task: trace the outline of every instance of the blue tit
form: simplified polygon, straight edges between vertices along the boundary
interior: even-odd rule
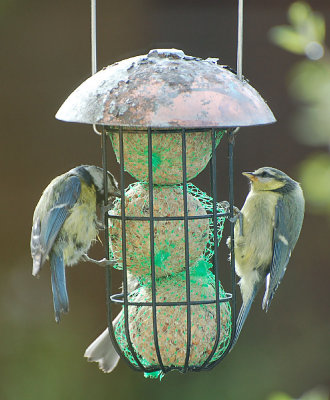
[[[242,172],[250,180],[250,190],[241,211],[242,226],[237,220],[234,231],[235,237],[235,270],[240,279],[239,283],[242,296],[242,305],[238,317],[234,341],[235,345],[253,302],[259,289],[265,280],[265,292],[262,304],[262,308],[267,312],[275,293],[284,275],[292,252],[299,237],[303,222],[305,202],[302,190],[299,184],[281,171],[270,167],[264,167],[252,172]]]
[[[108,373],[112,372],[118,364],[120,358],[111,340],[108,328],[106,328],[88,347],[83,355],[91,362],[98,362],[99,367],[103,372]],[[127,289],[129,294],[131,293],[139,287],[139,281],[132,275],[129,272],[127,275]],[[118,323],[121,318],[123,318],[123,309],[112,322],[114,331]]]
[[[51,271],[51,282],[55,315],[55,320],[59,323],[61,313],[68,313],[69,303],[66,285],[65,267],[74,265],[81,259],[98,262],[89,258],[86,253],[97,236],[100,225],[97,216],[97,206],[100,206],[104,197],[104,185],[103,170],[97,166],[81,165],[55,178],[45,189],[34,211],[31,238],[31,253],[33,261],[32,275],[37,276],[46,260],[49,259]],[[107,175],[108,196],[119,196],[118,183],[109,171]],[[106,262],[101,260],[101,264]]]

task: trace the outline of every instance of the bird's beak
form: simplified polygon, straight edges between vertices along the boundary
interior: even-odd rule
[[[257,181],[258,178],[257,178],[253,172],[243,172],[241,173],[249,179],[249,180],[255,182],[253,181]]]

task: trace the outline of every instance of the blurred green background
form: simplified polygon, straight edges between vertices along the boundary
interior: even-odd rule
[[[160,382],[146,379],[122,362],[112,374],[106,375],[83,358],[84,349],[106,326],[105,287],[104,270],[89,264],[80,264],[67,272],[70,312],[59,325],[54,322],[49,270],[45,267],[39,280],[33,278],[29,246],[33,210],[43,190],[53,177],[81,163],[101,164],[100,140],[87,125],[65,123],[55,120],[54,115],[67,96],[90,75],[90,1],[66,0],[51,1],[35,0],[0,0],[1,74],[1,156],[3,189],[1,198],[2,224],[1,236],[0,323],[0,400],[31,399],[146,399],[150,398],[209,399],[282,400],[299,397],[314,388],[330,386],[329,313],[329,260],[330,252],[329,199],[330,175],[325,173],[328,164],[330,137],[329,111],[330,83],[327,79],[328,57],[326,45],[330,40],[322,30],[312,39],[326,50],[323,58],[312,63],[300,47],[281,49],[291,33],[281,31],[282,39],[269,31],[272,27],[292,23],[286,19],[290,2],[282,0],[248,0],[245,5],[244,74],[267,101],[279,122],[273,125],[241,129],[237,138],[235,154],[235,204],[241,208],[248,189],[247,183],[240,173],[268,165],[284,170],[295,179],[302,179],[309,200],[303,230],[282,283],[267,315],[261,311],[261,293],[255,303],[236,348],[213,371],[187,374],[170,373]],[[146,53],[152,48],[177,47],[194,56],[220,58],[220,62],[236,68],[236,2],[229,0],[128,0],[121,2],[98,0],[99,63],[101,67],[131,56]],[[320,12],[330,27],[330,0],[313,0],[311,6]],[[204,190],[205,175],[201,174],[192,183]],[[223,188],[227,185],[226,170],[219,167]],[[118,166],[112,154],[110,168],[118,177]],[[104,250],[97,244],[91,255],[102,256]],[[301,82],[310,82],[310,76],[316,77],[308,89]],[[317,159],[313,170],[306,162]],[[220,152],[225,163],[225,146]],[[314,75],[308,72],[305,68],[313,68]],[[270,39],[281,46],[275,46]]]

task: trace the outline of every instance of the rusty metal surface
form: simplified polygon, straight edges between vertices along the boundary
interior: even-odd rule
[[[56,118],[66,121],[114,126],[167,128],[188,127],[192,128],[205,127],[230,127],[266,124],[275,122],[275,118],[265,102],[255,89],[246,82],[241,82],[234,73],[216,63],[216,59],[203,59],[187,56],[180,50],[171,49],[165,50],[158,49],[150,51],[148,55],[133,57],[108,66],[91,77],[81,84],[67,99],[56,114]]]

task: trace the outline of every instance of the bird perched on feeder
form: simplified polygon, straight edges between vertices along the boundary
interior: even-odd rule
[[[61,312],[68,312],[69,304],[66,286],[65,267],[76,264],[81,259],[103,265],[108,264],[105,259],[99,261],[89,258],[86,253],[97,236],[98,230],[102,227],[97,217],[97,208],[104,198],[103,170],[97,166],[81,165],[53,179],[44,191],[34,211],[31,238],[31,253],[33,260],[33,266],[32,275],[37,276],[45,261],[49,258],[51,270],[51,282],[56,323],[60,321]],[[107,172],[108,197],[120,195],[117,182],[111,173]]]
[[[242,172],[250,181],[250,191],[241,210],[242,227],[237,220],[235,227],[235,270],[240,279],[239,283],[243,302],[238,316],[234,344],[237,340],[249,312],[252,303],[264,281],[266,286],[262,304],[262,308],[267,312],[274,295],[284,275],[292,252],[300,234],[304,215],[304,197],[300,185],[280,170],[269,167],[264,167],[252,172]]]

